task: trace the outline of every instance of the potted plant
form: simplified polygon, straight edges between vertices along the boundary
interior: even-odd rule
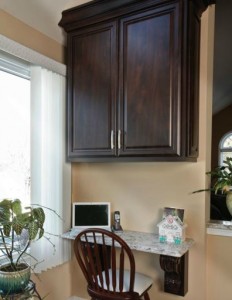
[[[226,194],[226,204],[229,211],[232,216],[232,189],[231,191],[232,185],[232,157],[228,157],[223,161],[224,165],[222,166],[217,167],[212,171],[206,173],[206,174],[211,176],[212,181],[211,182],[211,188],[207,189],[203,189],[195,191],[194,193],[205,191],[212,191],[216,194],[219,192],[223,194]]]
[[[10,294],[17,293],[25,289],[29,282],[31,272],[31,268],[25,261],[24,257],[31,241],[41,238],[44,234],[44,228],[45,214],[42,207],[38,207],[34,208],[30,206],[25,208],[23,212],[21,201],[17,199],[15,200],[5,199],[0,202],[0,245],[1,255],[5,258],[7,262],[0,266],[0,294]]]

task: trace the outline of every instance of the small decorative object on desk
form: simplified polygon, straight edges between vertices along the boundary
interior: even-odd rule
[[[181,244],[185,239],[185,230],[187,226],[184,222],[184,210],[182,209],[173,208],[165,207],[164,209],[163,218],[161,222],[156,225],[159,227],[159,241],[162,243],[170,243]]]
[[[115,232],[123,232],[123,230],[121,224],[120,211],[115,211],[114,214],[114,225],[112,227],[112,231]]]

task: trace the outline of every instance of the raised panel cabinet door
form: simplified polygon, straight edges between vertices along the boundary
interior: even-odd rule
[[[121,130],[121,146],[119,150],[119,156],[156,157],[180,157],[180,109],[181,55],[180,56],[181,38],[181,29],[180,10],[179,3],[175,3],[127,17],[122,19],[120,25],[120,92],[120,105],[119,130]]]
[[[69,90],[68,99],[68,156],[70,160],[78,160],[84,157],[106,157],[116,155],[115,144],[115,105],[117,78],[117,48],[116,23],[110,22],[106,24],[93,26],[75,32],[71,34],[68,41],[69,45],[69,59],[68,64],[70,66],[68,77]]]

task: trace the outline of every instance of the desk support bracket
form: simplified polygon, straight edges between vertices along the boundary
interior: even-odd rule
[[[162,269],[165,273],[164,274],[164,292],[165,292],[182,296],[185,296],[188,290],[188,252],[186,252],[183,256],[179,257],[175,257],[164,255],[160,255],[160,265]]]

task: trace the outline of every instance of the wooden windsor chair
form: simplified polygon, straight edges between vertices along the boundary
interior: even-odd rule
[[[78,262],[87,282],[87,290],[92,300],[138,300],[142,299],[146,300],[150,300],[148,292],[153,283],[152,278],[135,271],[135,260],[132,252],[127,243],[116,234],[102,229],[88,229],[83,231],[75,238],[74,245],[74,251]],[[126,264],[128,268],[125,268]]]

